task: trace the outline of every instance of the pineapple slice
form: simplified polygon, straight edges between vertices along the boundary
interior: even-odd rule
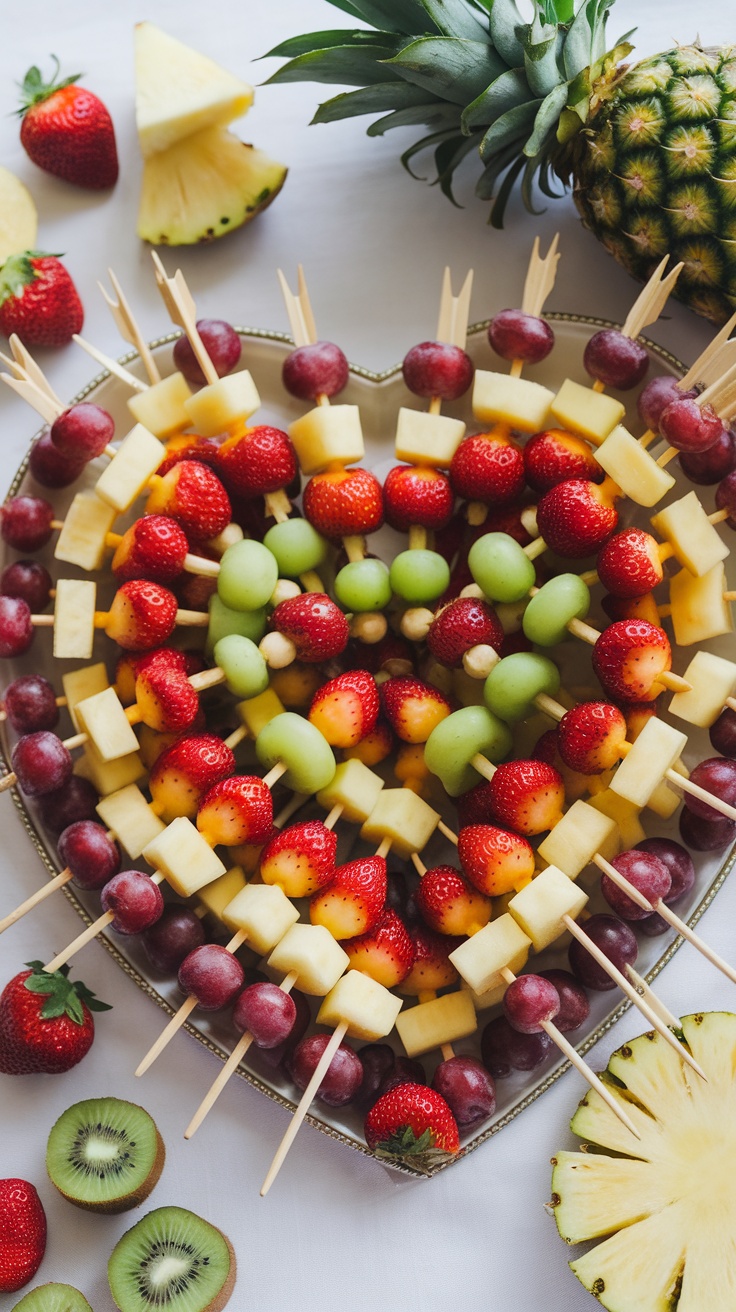
[[[64,694],[67,702],[67,709],[76,731],[81,731],[81,727],[76,714],[76,707],[79,702],[105,690],[109,685],[106,666],[101,662],[92,665],[62,674],[62,682]]]
[[[504,967],[517,974],[526,963],[531,945],[531,941],[527,934],[521,929],[512,915],[505,913],[493,920],[465,941],[450,954],[450,959],[464,981],[474,993],[482,995],[505,984],[500,972]]]
[[[421,852],[434,832],[441,817],[420,797],[408,788],[384,789],[379,794],[373,809],[361,828],[360,836],[367,842],[380,844],[384,837],[390,837],[395,855],[408,857],[415,852]]]
[[[651,518],[651,524],[663,539],[671,544],[675,557],[683,567],[696,576],[703,576],[719,562],[727,558],[730,550],[709,520],[696,492],[692,491],[666,507]]]
[[[36,249],[37,223],[37,211],[30,193],[17,177],[4,167],[0,167],[0,267],[10,256]]]
[[[408,463],[428,465],[437,468],[448,468],[457,449],[465,434],[466,426],[462,421],[443,415],[401,407],[398,413],[395,448],[397,458]]]
[[[452,1043],[473,1034],[477,1028],[476,1010],[469,992],[461,989],[426,1002],[420,1003],[400,1013],[396,1020],[396,1028],[407,1054],[411,1058],[421,1055],[446,1043]]]
[[[357,758],[350,758],[339,765],[331,782],[317,794],[316,799],[320,806],[329,812],[334,806],[339,805],[343,807],[341,818],[352,824],[361,823],[367,819],[373,809],[385,782]]]
[[[197,892],[209,882],[225,873],[225,866],[194,825],[186,817],[177,817],[151,842],[147,844],[143,852],[146,861],[164,874],[171,887],[182,897],[188,897]]]
[[[576,800],[539,846],[539,855],[551,865],[555,865],[571,879],[575,879],[590,862],[595,854],[600,854],[610,860],[619,853],[620,845],[616,822],[601,810],[592,808],[589,804],[581,800]]]
[[[290,425],[289,432],[301,469],[305,476],[316,473],[332,464],[352,464],[364,458],[364,444],[359,410],[357,406],[341,404],[315,407]]]
[[[564,916],[576,919],[589,900],[587,895],[566,875],[555,866],[549,865],[509,901],[509,912],[531,941],[534,952],[540,952],[565,932]]]
[[[163,823],[156,815],[140,789],[133,783],[101,799],[96,808],[98,814],[105,825],[112,831],[131,859],[136,859],[148,844],[158,837],[165,827]]]
[[[507,423],[514,429],[527,433],[536,433],[544,428],[555,395],[550,390],[530,380],[496,372],[476,370],[472,398],[472,407],[475,418],[486,424],[497,422]]]
[[[505,982],[481,993],[474,991],[465,981],[461,981],[461,988],[467,992],[473,1003],[476,1012],[487,1010],[501,1003],[507,987]]]
[[[619,424],[603,441],[596,452],[596,458],[599,464],[621,489],[624,494],[641,506],[652,507],[675,485],[675,478],[668,470],[660,467],[649,453],[628,431],[623,425]]]
[[[704,643],[715,637],[732,633],[733,625],[730,604],[724,597],[727,586],[723,561],[699,577],[695,577],[686,569],[680,571],[670,579],[670,596],[672,620],[675,639],[678,646],[694,645]]]
[[[296,923],[289,929],[271,953],[266,964],[269,969],[283,976],[294,971],[298,975],[294,986],[301,991],[314,996],[324,997],[334,986],[350,964],[350,958],[324,926]]]
[[[75,762],[74,773],[90,780],[100,795],[106,796],[142,779],[146,774],[146,769],[139,752],[134,752],[110,762],[104,762],[91,741],[85,745],[82,756]]]
[[[224,909],[246,885],[245,875],[240,865],[234,865],[218,878],[202,888],[197,895],[198,902],[207,912],[222,921]]]
[[[602,443],[625,416],[625,406],[606,394],[597,392],[591,388],[567,379],[550,402],[549,410],[561,427],[598,445]]]
[[[129,398],[127,404],[134,419],[157,438],[165,439],[187,428],[190,421],[183,404],[192,396],[190,385],[179,371],[174,373]]]
[[[647,805],[658,785],[663,782],[667,771],[673,767],[687,745],[687,736],[655,716],[648,721],[614,774],[610,786],[613,792],[639,807]]]
[[[197,393],[191,395],[184,404],[189,426],[193,427],[197,433],[206,436],[215,436],[242,427],[261,404],[260,397],[250,372],[246,370],[240,370],[200,389]]]
[[[94,638],[94,620],[96,601],[96,585],[94,581],[65,579],[58,579],[56,585],[54,620],[53,653],[55,659],[79,659],[86,660],[91,657]]]
[[[244,932],[249,946],[260,955],[271,952],[298,919],[299,913],[295,906],[279,887],[262,884],[250,884],[241,889],[223,909],[222,918],[229,928]]]
[[[698,651],[684,673],[684,677],[691,685],[691,691],[676,693],[670,701],[669,709],[672,714],[696,726],[709,728],[719,716],[727,700],[736,694],[736,664],[710,652]]]
[[[98,480],[95,490],[98,496],[108,503],[119,513],[126,511],[140,495],[166,455],[166,449],[148,429],[138,422],[130,431],[118,448],[116,453]]]
[[[284,713],[285,707],[273,689],[267,688],[264,692],[252,698],[237,703],[236,709],[244,725],[253,739],[257,738],[262,730],[271,720]]]
[[[647,808],[663,819],[669,819],[678,809],[682,802],[682,792],[663,779],[654,790],[647,803]],[[689,772],[679,759],[672,764],[672,769],[685,778],[689,778]]]
[[[94,744],[103,761],[108,762],[137,751],[138,741],[114,688],[110,687],[77,703],[76,712],[82,731],[87,733]]]
[[[284,184],[286,168],[252,146],[244,143],[223,128],[208,128],[145,160],[137,226],[138,236],[154,245],[187,245],[208,242],[249,222],[274,199]]]
[[[348,1025],[347,1033],[352,1037],[372,1042],[384,1037],[392,1031],[403,1002],[383,986],[361,971],[351,968],[338,981],[323,1000],[316,1019],[317,1023],[333,1028],[344,1022]]]
[[[639,808],[613,792],[609,787],[589,799],[587,804],[612,820],[616,826],[621,849],[629,850],[647,837],[639,817]],[[606,853],[602,853],[610,860]]]
[[[63,526],[58,537],[54,554],[56,559],[88,571],[100,570],[104,564],[107,548],[107,539],[117,514],[116,510],[103,500],[93,491],[83,491],[76,494],[66,514]]]

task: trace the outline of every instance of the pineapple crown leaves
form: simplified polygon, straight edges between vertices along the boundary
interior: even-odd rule
[[[45,970],[42,961],[33,961],[25,964],[33,972],[22,984],[30,992],[46,996],[47,1000],[40,1010],[40,1019],[49,1020],[65,1015],[81,1026],[85,1021],[83,1003],[92,1011],[102,1011],[111,1009],[110,1005],[103,1002],[80,981],[68,981],[69,966],[63,966],[57,971],[50,973]]]
[[[524,204],[534,212],[533,182],[549,197],[557,196],[551,175],[566,181],[571,141],[585,123],[601,82],[611,82],[616,64],[630,52],[626,37],[607,53],[605,32],[607,17],[614,0],[535,0],[532,20],[525,24],[514,0],[328,0],[337,8],[369,26],[369,30],[332,30],[303,35],[285,41],[265,55],[289,60],[267,82],[275,83],[311,80],[357,87],[320,104],[312,123],[324,123],[363,114],[382,114],[368,129],[368,135],[382,135],[391,128],[421,125],[430,129],[404,152],[401,163],[412,173],[411,162],[418,153],[433,150],[437,184],[453,203],[452,182],[455,169],[470,151],[479,152],[483,167],[475,194],[492,202],[491,223],[500,228],[509,195],[519,178]]]

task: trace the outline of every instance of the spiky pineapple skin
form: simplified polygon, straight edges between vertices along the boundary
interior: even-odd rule
[[[623,72],[610,88],[601,88],[600,99],[573,146],[574,199],[584,223],[634,277],[645,281],[666,253],[685,264],[673,294],[698,313],[718,323],[725,322],[736,306],[736,47],[710,51],[689,45],[652,57]]]

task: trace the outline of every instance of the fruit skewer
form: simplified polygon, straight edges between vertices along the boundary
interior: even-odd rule
[[[80,887],[86,890],[100,888],[120,869],[120,857],[113,833],[92,821],[79,821],[61,834],[59,842],[59,855],[67,862],[61,871],[0,921],[0,935],[16,923],[54,892],[73,880]]]

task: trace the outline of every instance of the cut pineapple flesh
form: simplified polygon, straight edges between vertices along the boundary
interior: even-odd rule
[[[96,487],[96,494],[121,514],[128,509],[143,491],[150,479],[166,456],[166,448],[139,422],[129,432],[118,448],[116,453],[98,480]]]
[[[625,406],[614,398],[568,379],[563,383],[556,396],[551,399],[550,411],[561,427],[598,445],[602,443],[625,416]]]
[[[317,1023],[334,1028],[343,1023],[347,1024],[347,1032],[351,1037],[372,1042],[384,1037],[392,1031],[403,1002],[381,984],[359,970],[351,969],[338,980],[323,1001],[316,1018]]]
[[[285,707],[273,689],[268,688],[256,696],[238,703],[236,709],[244,725],[253,739],[257,738],[263,728],[273,719],[277,716],[284,713]]]
[[[56,659],[79,659],[86,660],[91,657],[94,638],[94,620],[96,601],[96,586],[95,581],[60,579],[56,583],[56,592],[54,614],[53,654]]]
[[[103,761],[108,762],[137,751],[138,741],[114,688],[108,687],[102,691],[78,703],[76,709],[77,717],[81,728],[93,742]]]
[[[248,370],[241,370],[202,388],[183,404],[189,423],[199,435],[214,436],[243,427],[247,420],[261,405],[260,397],[251,375]]]
[[[4,167],[0,167],[0,267],[10,256],[36,249],[37,223],[37,211],[32,198],[26,187],[17,177]]]
[[[146,768],[140,755],[137,751],[111,762],[103,761],[92,742],[88,742],[83,749],[83,753],[74,765],[74,773],[90,780],[100,795],[104,797],[142,779],[146,774]]]
[[[587,805],[609,817],[615,824],[621,849],[628,850],[636,846],[647,837],[639,816],[640,808],[614,793],[610,788],[606,788],[589,799]],[[613,859],[604,852],[608,860]]]
[[[80,725],[76,713],[76,707],[79,702],[105,690],[109,685],[106,666],[101,662],[62,674],[63,691],[67,702],[67,709],[75,729],[80,732]]]
[[[102,499],[93,491],[83,491],[76,494],[66,514],[63,526],[58,537],[54,554],[56,559],[76,566],[88,572],[102,569],[107,551],[107,539],[117,514],[116,510]]]
[[[466,940],[450,954],[450,959],[463,980],[475,994],[482,995],[504,983],[501,972],[504,967],[517,974],[526,963],[531,945],[531,940],[509,912],[499,916]]]
[[[421,852],[434,832],[441,816],[409,788],[384,789],[379,794],[373,809],[361,828],[360,835],[367,842],[380,844],[385,837],[390,838],[393,850],[398,855],[408,857],[415,852]]]
[[[234,865],[218,878],[202,888],[197,894],[197,898],[201,906],[210,914],[222,921],[224,909],[246,885],[245,875],[240,865]]]
[[[316,801],[328,812],[338,805],[342,807],[341,818],[353,824],[364,822],[372,811],[384,786],[384,781],[357,758],[351,758],[338,766],[331,782],[317,794]]]
[[[703,576],[720,561],[725,560],[730,550],[709,520],[703,507],[695,492],[691,491],[659,512],[651,518],[651,523],[657,533],[672,546],[675,557],[683,567],[696,576]]]
[[[544,429],[554,395],[550,390],[530,380],[496,372],[476,370],[472,398],[472,406],[474,417],[485,424],[506,423],[516,430],[527,433],[535,433]]]
[[[263,884],[251,884],[240,890],[223,910],[222,918],[229,928],[246,933],[248,945],[260,955],[270,952],[298,919],[298,910],[280,888]]]
[[[678,646],[696,645],[733,632],[733,625],[730,603],[723,597],[727,587],[724,563],[720,562],[700,577],[696,577],[685,568],[670,578],[670,593],[671,613],[675,640]]]
[[[353,405],[316,406],[290,425],[289,435],[294,446],[301,469],[305,476],[318,472],[333,464],[345,465],[355,463],[364,457],[364,443],[359,408]]]
[[[174,373],[150,386],[144,391],[136,393],[127,400],[128,408],[135,420],[153,434],[156,438],[165,439],[189,427],[189,418],[183,404],[192,396],[190,385],[179,371]]]
[[[186,817],[176,817],[144,850],[143,855],[149,863],[164,874],[171,887],[182,897],[191,896],[212,880],[225,873],[225,866],[194,825]]]
[[[452,1043],[473,1034],[477,1028],[476,1010],[469,992],[461,989],[401,1011],[397,1018],[396,1028],[407,1054],[411,1058],[421,1055],[446,1043]]]
[[[727,700],[736,694],[736,664],[710,652],[698,651],[682,676],[692,685],[690,691],[676,693],[670,701],[669,710],[673,715],[699,727],[709,728],[721,713]]]
[[[297,976],[294,987],[310,995],[324,997],[334,986],[350,964],[349,956],[324,926],[296,923],[289,929],[271,953],[267,963],[269,969],[283,976],[294,972]]]
[[[156,815],[140,789],[134,783],[120,789],[99,801],[96,808],[98,814],[103,822],[112,832],[131,859],[137,858],[143,851],[165,828],[164,824]]]
[[[593,809],[587,802],[576,800],[539,846],[539,853],[544,860],[560,869],[571,879],[575,879],[590,862],[596,853],[610,860],[619,853],[620,843],[615,820],[599,809]]]
[[[535,952],[540,952],[563,934],[566,928],[564,919],[568,916],[575,920],[588,902],[588,896],[566,875],[557,867],[549,865],[509,901],[509,912],[531,941]]]
[[[401,407],[398,413],[395,443],[395,452],[398,459],[413,464],[427,465],[438,468],[448,468],[465,434],[466,426],[462,421],[443,415]]]
[[[707,1082],[695,1077],[661,1036],[650,1032],[629,1042],[609,1059],[607,1086],[632,1119],[642,1138],[636,1140],[594,1090],[589,1090],[575,1114],[570,1128],[585,1140],[582,1153],[559,1152],[554,1159],[552,1201],[559,1232],[569,1244],[610,1236],[569,1265],[586,1288],[611,1312],[731,1312],[736,1305],[736,1015],[716,1011],[683,1017],[681,1030],[692,1055],[705,1071]]]
[[[687,736],[656,717],[652,717],[646,724],[614,774],[610,787],[617,794],[640,808],[648,804],[658,785],[664,781],[667,771],[673,767],[687,745]]]
[[[596,457],[599,464],[621,489],[623,493],[639,505],[650,509],[675,485],[675,479],[669,471],[660,467],[646,449],[619,423],[597,448]]]

